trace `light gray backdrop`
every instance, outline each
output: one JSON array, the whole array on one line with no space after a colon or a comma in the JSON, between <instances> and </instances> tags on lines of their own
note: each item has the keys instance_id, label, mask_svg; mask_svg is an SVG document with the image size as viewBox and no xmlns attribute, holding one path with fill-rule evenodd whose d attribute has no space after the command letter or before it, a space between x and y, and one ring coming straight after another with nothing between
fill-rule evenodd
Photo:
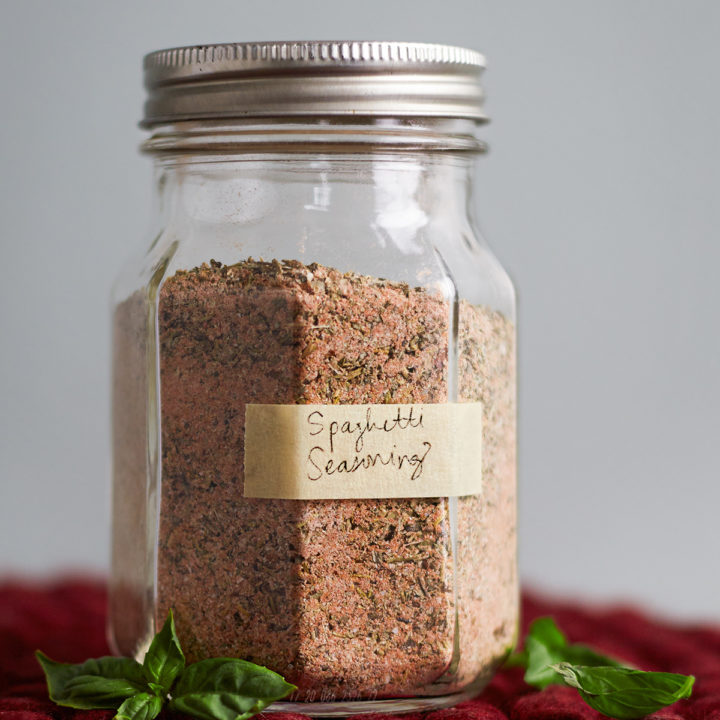
<instances>
[{"instance_id":1,"label":"light gray backdrop","mask_svg":"<svg viewBox=\"0 0 720 720\"><path fill-rule=\"evenodd\" d=\"M523 579L535 587L596 600L631 598L669 615L720 617L720 242L720 100L720 4L711 0L520 0L364 1L324 0L125 0L121 2L0 0L0 403L0 572L46 573L69 567L105 570L108 558L109 450L109 286L121 263L145 241L151 166L137 152L142 97L140 56L148 50L181 44L262 39L404 39L453 43L481 49L489 59L486 84L493 123L483 132L493 148L480 165L479 213L486 236L515 279L520 295L521 563Z\"/></svg>"}]
</instances>

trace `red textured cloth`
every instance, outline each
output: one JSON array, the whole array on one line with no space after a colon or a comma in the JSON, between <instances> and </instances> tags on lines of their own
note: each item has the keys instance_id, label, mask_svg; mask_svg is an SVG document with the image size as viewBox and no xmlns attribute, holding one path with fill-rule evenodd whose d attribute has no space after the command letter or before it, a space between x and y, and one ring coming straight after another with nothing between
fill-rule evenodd
<instances>
[{"instance_id":1,"label":"red textured cloth","mask_svg":"<svg viewBox=\"0 0 720 720\"><path fill-rule=\"evenodd\" d=\"M114 713L107 711L77 711L58 707L49 701L42 674L32 652L39 647L55 660L77 662L109 653L105 638L106 594L102 583L78 579L64 579L50 584L6 581L0 584L0 720L110 720ZM552 615L571 640L585 642L645 669L694 674L697 679L692 698L653 715L657 720L720 720L720 627L681 625L652 620L636 610L627 608L589 609L575 604L541 599L526 595L523 604L524 627L538 615ZM380 718L438 720L595 720L603 717L583 703L574 690L555 686L538 693L523 683L521 670L500 672L481 696L450 709L405 716L371 716L376 720ZM273 720L300 720L301 715L273 714Z\"/></svg>"}]
</instances>

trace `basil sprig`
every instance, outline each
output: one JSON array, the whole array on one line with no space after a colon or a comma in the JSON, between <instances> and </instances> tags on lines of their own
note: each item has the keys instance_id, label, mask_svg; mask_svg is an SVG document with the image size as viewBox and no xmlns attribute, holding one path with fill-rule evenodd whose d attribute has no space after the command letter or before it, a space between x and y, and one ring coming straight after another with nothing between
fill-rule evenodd
<instances>
[{"instance_id":1,"label":"basil sprig","mask_svg":"<svg viewBox=\"0 0 720 720\"><path fill-rule=\"evenodd\" d=\"M230 658L217 658L201 661L187 666L176 632L171 611L165 623L153 640L141 664L134 659L110 657L88 660L80 664L64 664L52 660L37 650L36 656L45 673L50 699L58 705L80 709L116 709L115 720L153 720L167 703L169 709L195 716L201 720L245 720L260 712L271 703L285 697L297 688L285 681L282 676L264 667L242 660Z\"/></svg>"},{"instance_id":2,"label":"basil sprig","mask_svg":"<svg viewBox=\"0 0 720 720\"><path fill-rule=\"evenodd\" d=\"M610 657L598 653L590 647L580 644L569 644L565 636L551 617L542 617L533 621L526 636L523 650L511 656L507 664L511 666L520 666L526 669L524 677L525 682L539 689L555 684L563 684L562 677L552 666L562 662L586 666L622 666L620 662Z\"/></svg>"},{"instance_id":3,"label":"basil sprig","mask_svg":"<svg viewBox=\"0 0 720 720\"><path fill-rule=\"evenodd\" d=\"M544 617L534 621L530 626L523 650L512 655L506 664L525 668L524 678L527 683L541 690L549 685L560 684L575 688L587 704L604 715L621 720L631 720L642 717L690 696L695 678L679 674L659 672L646 672L625 665L612 657L600 654L586 645L569 643L552 618Z\"/></svg>"},{"instance_id":4,"label":"basil sprig","mask_svg":"<svg viewBox=\"0 0 720 720\"><path fill-rule=\"evenodd\" d=\"M574 666L569 663L559 663L553 667L562 677L565 684L577 688L581 696L586 703L603 714L622 720L630 720L648 715L677 701L690 696L695 678L679 674L659 672L645 672L629 668L617 667L592 667Z\"/></svg>"},{"instance_id":5,"label":"basil sprig","mask_svg":"<svg viewBox=\"0 0 720 720\"><path fill-rule=\"evenodd\" d=\"M216 658L202 661L189 666L178 679L169 705L170 709L191 715L202 720L243 720L259 712L273 701L284 697L297 688L285 682L282 676L252 663L236 659Z\"/></svg>"}]
</instances>

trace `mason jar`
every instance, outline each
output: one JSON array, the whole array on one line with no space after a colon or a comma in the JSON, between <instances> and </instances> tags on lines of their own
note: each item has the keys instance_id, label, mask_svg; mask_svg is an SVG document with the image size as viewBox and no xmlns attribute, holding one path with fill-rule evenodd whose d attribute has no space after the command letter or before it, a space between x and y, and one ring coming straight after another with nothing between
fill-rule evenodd
<instances>
[{"instance_id":1,"label":"mason jar","mask_svg":"<svg viewBox=\"0 0 720 720\"><path fill-rule=\"evenodd\" d=\"M217 656L242 658L269 667L297 686L297 693L270 708L319 715L406 711L448 706L480 691L514 645L518 620L516 553L516 387L515 302L511 281L476 229L473 175L484 146L476 133L486 119L479 80L485 59L474 51L438 45L378 42L282 42L199 46L153 52L145 58L147 152L154 160L156 212L148 250L122 274L114 289L113 346L113 531L109 630L114 651L141 658L171 608L188 662Z\"/></svg>"}]
</instances>

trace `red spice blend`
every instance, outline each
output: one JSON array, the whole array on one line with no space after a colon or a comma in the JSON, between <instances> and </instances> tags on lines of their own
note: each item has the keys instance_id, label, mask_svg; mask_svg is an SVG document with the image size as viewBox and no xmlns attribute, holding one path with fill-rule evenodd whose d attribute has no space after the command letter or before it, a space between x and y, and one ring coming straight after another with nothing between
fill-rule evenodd
<instances>
[{"instance_id":1,"label":"red spice blend","mask_svg":"<svg viewBox=\"0 0 720 720\"><path fill-rule=\"evenodd\" d=\"M300 687L295 699L350 699L443 694L488 677L512 645L517 627L517 581L515 557L515 362L513 325L497 312L461 302L454 333L450 302L425 289L293 261L245 261L229 267L215 262L170 276L159 289L157 316L160 381L161 470L155 619L163 618L171 606L189 661L212 656L236 656L269 666ZM245 404L447 403L450 373L457 373L458 401L483 402L483 495L459 498L344 500L267 500L242 497ZM116 390L128 393L114 418L121 443L131 449L128 469L119 475L117 522L124 524L145 491L146 475L141 456L148 443L139 437L147 427L129 385L149 364L129 357L116 359ZM128 581L129 613L115 637L122 651L137 651L137 630L146 619L131 618L133 611L147 615L148 598ZM120 344L141 336L146 323L143 303L132 298L117 308L116 331ZM116 548L116 556L148 561L144 549L129 539L130 549Z\"/></svg>"}]
</instances>

